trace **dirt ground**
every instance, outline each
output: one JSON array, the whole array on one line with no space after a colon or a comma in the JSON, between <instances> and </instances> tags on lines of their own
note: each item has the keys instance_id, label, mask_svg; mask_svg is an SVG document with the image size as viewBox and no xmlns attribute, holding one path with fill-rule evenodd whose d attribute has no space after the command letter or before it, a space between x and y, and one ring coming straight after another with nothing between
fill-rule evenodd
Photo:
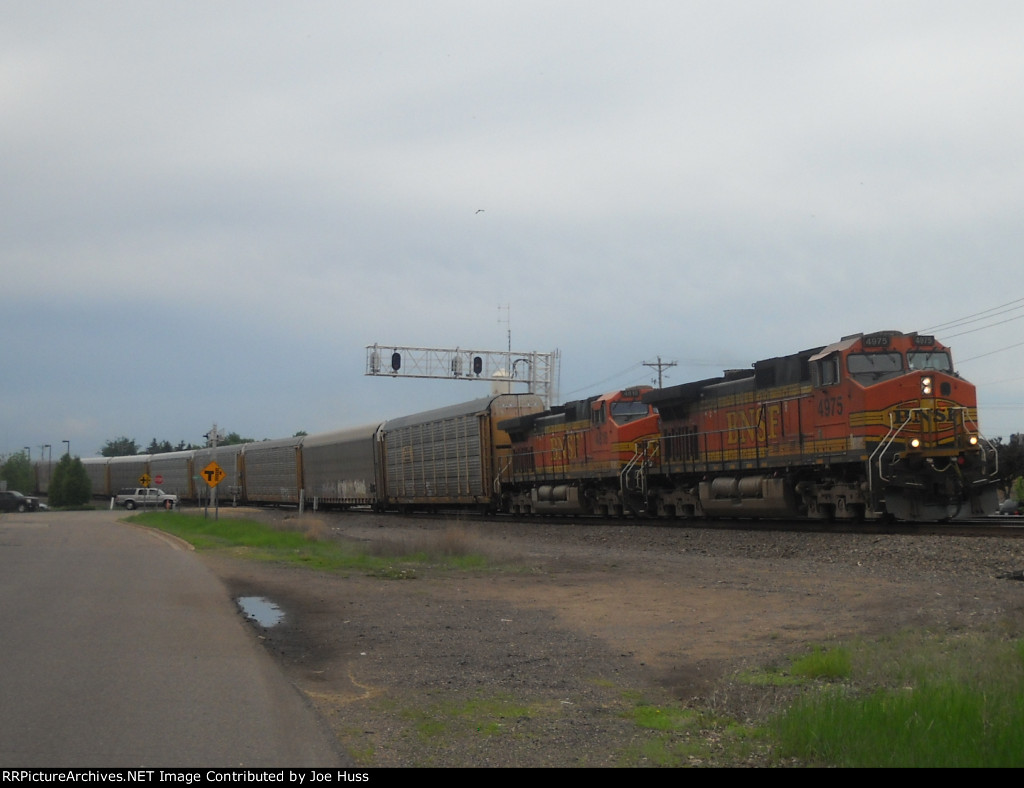
<instances>
[{"instance_id":1,"label":"dirt ground","mask_svg":"<svg viewBox=\"0 0 1024 788\"><path fill-rule=\"evenodd\" d=\"M914 629L1001 628L1024 632L1024 584L1004 578L1024 566L1024 554L1016 540L950 540L928 537L686 529L644 525L526 525L467 520L415 520L352 514L282 522L284 527L314 527L323 535L388 547L446 542L489 557L489 569L457 571L431 567L399 568L389 578L357 572L334 574L200 553L234 597L263 596L284 611L281 624L253 629L361 766L647 766L651 731L635 723L631 712L640 704L699 709L746 723L760 721L786 699L775 691L731 680L739 671L775 664L817 645ZM717 727L695 732L694 766L768 765L771 753L754 750L740 763L716 756Z\"/></svg>"}]
</instances>

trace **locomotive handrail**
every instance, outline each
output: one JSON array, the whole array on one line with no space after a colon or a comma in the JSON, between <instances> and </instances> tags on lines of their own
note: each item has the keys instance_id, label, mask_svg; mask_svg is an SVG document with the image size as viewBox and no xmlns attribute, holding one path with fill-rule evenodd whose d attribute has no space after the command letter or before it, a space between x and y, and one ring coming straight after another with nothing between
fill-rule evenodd
<instances>
[{"instance_id":1,"label":"locomotive handrail","mask_svg":"<svg viewBox=\"0 0 1024 788\"><path fill-rule=\"evenodd\" d=\"M656 438L653 442L655 449L649 453L648 449L652 441L645 441L642 448L640 442L635 443L634 455L625 465L620 473L620 490L624 500L629 489L629 475L636 467L636 479L641 492L646 498L647 490L647 475L646 470L652 462L657 453L660 445Z\"/></svg>"},{"instance_id":2,"label":"locomotive handrail","mask_svg":"<svg viewBox=\"0 0 1024 788\"><path fill-rule=\"evenodd\" d=\"M918 407L909 409L906 420L897 429L894 425L892 419L893 415L890 411L890 427L889 432L872 453L869 459L869 463L873 463L877 454L878 459L878 476L881 481L890 481L883 472L883 456L896 439L911 422L915 414L926 412L927 408ZM950 409L960 414L962 426L966 429L969 422L979 437L979 441L983 441L988 447L985 458L987 463L989 452L995 457L995 467L988 477L995 478L998 473L998 453L992 443L982 435L976 420L968 418L969 408L962 406ZM873 476L869 474L869 491L872 487ZM956 426L954 421L954 431Z\"/></svg>"},{"instance_id":3,"label":"locomotive handrail","mask_svg":"<svg viewBox=\"0 0 1024 788\"><path fill-rule=\"evenodd\" d=\"M505 473L511 468L514 458L515 457L510 456L506 463L496 474L492 484L494 494L500 494L501 490L501 480ZM511 474L510 476L510 482L511 480Z\"/></svg>"},{"instance_id":4,"label":"locomotive handrail","mask_svg":"<svg viewBox=\"0 0 1024 788\"><path fill-rule=\"evenodd\" d=\"M889 412L890 424L889 433L885 436L873 452L869 459L869 464L874 462L875 456L878 455L878 473L880 480L889 481L883 473L882 466L882 460L885 453L903 430L912 420L914 413L921 408L909 409L906 420L897 429L894 424L893 413ZM873 476L869 473L869 489L873 494L872 486Z\"/></svg>"},{"instance_id":5,"label":"locomotive handrail","mask_svg":"<svg viewBox=\"0 0 1024 788\"><path fill-rule=\"evenodd\" d=\"M969 408L959 408L962 412L965 428L969 420L978 437L979 443L983 441L988 447L989 451L994 459L993 469L989 476L991 478L998 478L999 457L999 453L993 443L983 435L976 420L972 419L968 420ZM988 451L984 460L987 462Z\"/></svg>"}]
</instances>

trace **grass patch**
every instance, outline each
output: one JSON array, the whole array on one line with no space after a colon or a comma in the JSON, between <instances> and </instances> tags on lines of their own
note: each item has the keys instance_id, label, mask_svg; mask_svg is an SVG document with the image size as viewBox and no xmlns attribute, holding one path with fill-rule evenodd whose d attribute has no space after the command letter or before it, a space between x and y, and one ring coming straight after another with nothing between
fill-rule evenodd
<instances>
[{"instance_id":1,"label":"grass patch","mask_svg":"<svg viewBox=\"0 0 1024 788\"><path fill-rule=\"evenodd\" d=\"M852 670L851 656L848 649L841 647L826 650L815 645L811 653L794 661L790 671L793 676L816 680L824 680L835 681L849 678Z\"/></svg>"},{"instance_id":2,"label":"grass patch","mask_svg":"<svg viewBox=\"0 0 1024 788\"><path fill-rule=\"evenodd\" d=\"M794 659L787 668L776 664L752 670L747 670L738 674L736 680L746 685L765 687L795 687L807 685L816 681L837 681L849 678L852 671L852 658L850 650L844 647L837 647L826 650L816 645L809 654Z\"/></svg>"},{"instance_id":3,"label":"grass patch","mask_svg":"<svg viewBox=\"0 0 1024 788\"><path fill-rule=\"evenodd\" d=\"M635 707L631 713L632 719L638 727L661 731L674 731L692 729L700 724L700 714L692 710L678 707L661 707L642 704Z\"/></svg>"},{"instance_id":4,"label":"grass patch","mask_svg":"<svg viewBox=\"0 0 1024 788\"><path fill-rule=\"evenodd\" d=\"M530 718L538 711L505 695L489 697L478 697L456 702L437 704L425 708L407 709L400 716L412 723L419 737L428 739L469 735L487 737L508 733L517 721Z\"/></svg>"},{"instance_id":5,"label":"grass patch","mask_svg":"<svg viewBox=\"0 0 1024 788\"><path fill-rule=\"evenodd\" d=\"M915 633L859 646L850 656L851 669L842 682L805 691L772 725L780 755L815 764L845 767L1015 767L1024 765L1024 643L974 635L948 638Z\"/></svg>"},{"instance_id":6,"label":"grass patch","mask_svg":"<svg viewBox=\"0 0 1024 788\"><path fill-rule=\"evenodd\" d=\"M619 759L619 764L624 767L643 766L667 767L740 765L748 763L755 752L763 753L767 747L767 740L763 732L735 724L729 720L717 717L707 712L676 705L651 705L640 701L626 713L640 731L637 742L625 748Z\"/></svg>"},{"instance_id":7,"label":"grass patch","mask_svg":"<svg viewBox=\"0 0 1024 788\"><path fill-rule=\"evenodd\" d=\"M445 569L485 569L489 567L487 557L471 550L471 541L462 532L446 531L424 535L412 543L406 541L382 539L369 544L332 537L320 520L287 519L279 526L242 518L228 517L214 519L195 514L161 511L127 516L126 521L166 531L190 543L198 550L222 550L243 558L299 565L323 571L357 571L384 577L404 579L415 578L417 570L429 567Z\"/></svg>"}]
</instances>

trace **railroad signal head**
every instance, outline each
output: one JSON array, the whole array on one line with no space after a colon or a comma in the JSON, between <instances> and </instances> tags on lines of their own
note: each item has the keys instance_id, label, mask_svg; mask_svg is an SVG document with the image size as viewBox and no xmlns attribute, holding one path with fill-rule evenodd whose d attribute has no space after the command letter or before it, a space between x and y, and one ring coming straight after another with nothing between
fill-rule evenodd
<instances>
[{"instance_id":1,"label":"railroad signal head","mask_svg":"<svg viewBox=\"0 0 1024 788\"><path fill-rule=\"evenodd\" d=\"M483 367L483 361L481 356L474 356L473 361L473 372L478 376L482 373Z\"/></svg>"},{"instance_id":2,"label":"railroad signal head","mask_svg":"<svg viewBox=\"0 0 1024 788\"><path fill-rule=\"evenodd\" d=\"M396 351L392 354L391 359L391 367L394 372L397 372L401 367L401 362L402 358L400 353Z\"/></svg>"}]
</instances>

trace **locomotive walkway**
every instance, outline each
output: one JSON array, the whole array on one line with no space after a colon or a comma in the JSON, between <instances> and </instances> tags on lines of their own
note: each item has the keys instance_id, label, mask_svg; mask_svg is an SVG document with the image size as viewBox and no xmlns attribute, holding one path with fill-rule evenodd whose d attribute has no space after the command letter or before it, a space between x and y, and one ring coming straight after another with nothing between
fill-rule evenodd
<instances>
[{"instance_id":1,"label":"locomotive walkway","mask_svg":"<svg viewBox=\"0 0 1024 788\"><path fill-rule=\"evenodd\" d=\"M222 584L182 545L164 535L116 522L121 512L102 511L78 513L41 512L0 516L0 629L3 645L0 661L0 767L320 767L352 765L317 718L246 628Z\"/></svg>"}]
</instances>

